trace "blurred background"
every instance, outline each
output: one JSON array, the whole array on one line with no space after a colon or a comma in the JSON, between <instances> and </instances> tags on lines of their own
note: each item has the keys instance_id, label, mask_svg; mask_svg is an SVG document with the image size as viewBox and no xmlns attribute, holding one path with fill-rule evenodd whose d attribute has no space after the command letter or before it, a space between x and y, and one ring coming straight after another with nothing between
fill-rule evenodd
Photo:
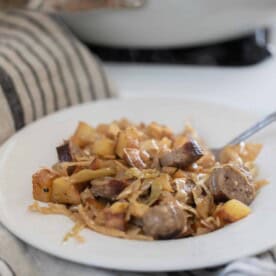
<instances>
[{"instance_id":1,"label":"blurred background","mask_svg":"<svg viewBox=\"0 0 276 276\"><path fill-rule=\"evenodd\" d=\"M156 96L197 97L215 101L224 100L227 96L228 102L237 105L240 101L242 106L260 110L264 106L274 108L273 101L264 102L264 98L272 98L276 89L276 80L274 76L276 69L276 62L274 58L274 46L276 46L276 0L235 0L231 1L211 0L197 0L191 1L181 0L48 0L10 0L0 2L1 8L7 8L11 6L50 12L62 22L102 60L108 73L118 88L121 97L135 97Z\"/></svg>"},{"instance_id":2,"label":"blurred background","mask_svg":"<svg viewBox=\"0 0 276 276\"><path fill-rule=\"evenodd\" d=\"M60 10L60 15L64 22L104 60L109 61L168 64L226 65L239 66L256 64L270 56L269 44L273 39L273 25L275 24L276 0L236 0L232 1L206 0L187 1L173 0L169 2L165 0L119 0L107 1L91 0L73 1L67 0L67 4L59 7L56 0L56 9ZM50 9L48 2L48 7L43 8Z\"/></svg>"}]
</instances>

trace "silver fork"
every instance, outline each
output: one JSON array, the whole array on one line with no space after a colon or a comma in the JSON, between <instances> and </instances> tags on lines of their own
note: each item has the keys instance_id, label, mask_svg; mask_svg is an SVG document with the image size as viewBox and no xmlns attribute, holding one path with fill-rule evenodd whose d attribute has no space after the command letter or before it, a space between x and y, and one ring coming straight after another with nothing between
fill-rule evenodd
<instances>
[{"instance_id":1,"label":"silver fork","mask_svg":"<svg viewBox=\"0 0 276 276\"><path fill-rule=\"evenodd\" d=\"M264 128L273 122L276 121L276 112L273 112L247 129L244 131L239 135L230 141L222 147L218 148L212 148L211 151L214 155L217 160L219 155L219 154L221 150L225 147L229 145L233 145L238 144L244 141L255 134L257 132Z\"/></svg>"}]
</instances>

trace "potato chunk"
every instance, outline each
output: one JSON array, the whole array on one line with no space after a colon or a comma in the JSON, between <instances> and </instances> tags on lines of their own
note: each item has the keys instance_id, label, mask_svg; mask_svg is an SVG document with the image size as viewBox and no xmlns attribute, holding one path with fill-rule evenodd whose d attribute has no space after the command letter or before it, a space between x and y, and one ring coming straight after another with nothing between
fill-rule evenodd
<instances>
[{"instance_id":1,"label":"potato chunk","mask_svg":"<svg viewBox=\"0 0 276 276\"><path fill-rule=\"evenodd\" d=\"M74 134L71 139L72 139L72 142L80 147L83 147L91 143L95 140L96 136L96 130L86 123L82 122L79 122L79 124Z\"/></svg>"},{"instance_id":2,"label":"potato chunk","mask_svg":"<svg viewBox=\"0 0 276 276\"><path fill-rule=\"evenodd\" d=\"M148 211L149 208L150 207L145 204L136 202L135 200L134 202L132 202L129 206L129 215L130 215L137 218L142 218L147 211Z\"/></svg>"},{"instance_id":3,"label":"potato chunk","mask_svg":"<svg viewBox=\"0 0 276 276\"><path fill-rule=\"evenodd\" d=\"M241 202L235 199L231 199L222 205L222 207L218 210L216 215L224 222L226 223L229 222L234 222L239 220L249 215L251 211L251 210L248 206Z\"/></svg>"},{"instance_id":4,"label":"potato chunk","mask_svg":"<svg viewBox=\"0 0 276 276\"><path fill-rule=\"evenodd\" d=\"M138 148L139 146L139 133L136 128L133 127L129 127L119 133L116 148L116 153L119 157L123 159L124 155L124 149L127 148Z\"/></svg>"},{"instance_id":5,"label":"potato chunk","mask_svg":"<svg viewBox=\"0 0 276 276\"><path fill-rule=\"evenodd\" d=\"M107 136L113 139L115 139L119 133L120 131L120 129L117 123L114 122L110 124L108 129Z\"/></svg>"},{"instance_id":6,"label":"potato chunk","mask_svg":"<svg viewBox=\"0 0 276 276\"><path fill-rule=\"evenodd\" d=\"M160 140L164 137L172 137L173 133L172 130L165 126L157 123L155 122L153 122L149 124L146 129L147 134L152 138Z\"/></svg>"},{"instance_id":7,"label":"potato chunk","mask_svg":"<svg viewBox=\"0 0 276 276\"><path fill-rule=\"evenodd\" d=\"M102 157L107 156L114 155L115 142L110 139L106 138L101 138L103 139L96 140L93 145L92 147L92 151L94 154L102 156Z\"/></svg>"},{"instance_id":8,"label":"potato chunk","mask_svg":"<svg viewBox=\"0 0 276 276\"><path fill-rule=\"evenodd\" d=\"M118 202L120 201L113 203L109 209L113 214L117 214L126 212L127 209L129 205L127 202Z\"/></svg>"},{"instance_id":9,"label":"potato chunk","mask_svg":"<svg viewBox=\"0 0 276 276\"><path fill-rule=\"evenodd\" d=\"M52 184L53 180L57 177L56 174L48 169L41 169L32 176L33 190L33 195L34 199L44 202L49 202L51 199L52 188Z\"/></svg>"},{"instance_id":10,"label":"potato chunk","mask_svg":"<svg viewBox=\"0 0 276 276\"><path fill-rule=\"evenodd\" d=\"M52 201L56 203L71 204L80 204L80 190L76 185L72 184L69 177L58 177L60 178L56 178L53 182L52 191Z\"/></svg>"}]
</instances>

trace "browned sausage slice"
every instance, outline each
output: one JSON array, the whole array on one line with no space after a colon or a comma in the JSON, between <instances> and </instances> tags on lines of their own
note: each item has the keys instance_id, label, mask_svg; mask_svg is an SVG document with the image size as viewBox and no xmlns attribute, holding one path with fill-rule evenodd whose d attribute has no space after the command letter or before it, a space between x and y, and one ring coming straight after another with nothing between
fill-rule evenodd
<instances>
[{"instance_id":1,"label":"browned sausage slice","mask_svg":"<svg viewBox=\"0 0 276 276\"><path fill-rule=\"evenodd\" d=\"M143 230L147 236L149 235L157 239L164 239L176 237L183 229L186 223L186 217L184 212L174 203L164 205L160 205L152 207L146 212L142 219L143 223Z\"/></svg>"},{"instance_id":2,"label":"browned sausage slice","mask_svg":"<svg viewBox=\"0 0 276 276\"><path fill-rule=\"evenodd\" d=\"M101 197L106 199L115 200L116 198L120 193L126 186L127 184L123 181L114 179L107 177L103 179L99 179L91 181L91 191L94 197Z\"/></svg>"},{"instance_id":3,"label":"browned sausage slice","mask_svg":"<svg viewBox=\"0 0 276 276\"><path fill-rule=\"evenodd\" d=\"M255 190L254 186L252 182L252 178L249 173L245 169L230 165L227 165L214 169L211 174L206 183L206 185L214 196L217 201L223 201L229 199L236 199L246 204L250 204L255 197Z\"/></svg>"},{"instance_id":4,"label":"browned sausage slice","mask_svg":"<svg viewBox=\"0 0 276 276\"><path fill-rule=\"evenodd\" d=\"M73 160L70 149L69 143L68 142L61 145L56 148L59 161L62 162L71 162Z\"/></svg>"},{"instance_id":5,"label":"browned sausage slice","mask_svg":"<svg viewBox=\"0 0 276 276\"><path fill-rule=\"evenodd\" d=\"M168 166L181 168L183 169L189 166L203 156L203 153L201 148L198 143L194 140L191 140L179 148L176 149L164 154L160 157L160 162L161 166Z\"/></svg>"}]
</instances>

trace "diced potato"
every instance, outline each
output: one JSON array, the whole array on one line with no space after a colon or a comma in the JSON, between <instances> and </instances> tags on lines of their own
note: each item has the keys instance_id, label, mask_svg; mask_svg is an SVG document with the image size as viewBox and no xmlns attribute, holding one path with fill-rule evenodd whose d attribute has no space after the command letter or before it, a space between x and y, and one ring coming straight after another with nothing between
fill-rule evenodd
<instances>
[{"instance_id":1,"label":"diced potato","mask_svg":"<svg viewBox=\"0 0 276 276\"><path fill-rule=\"evenodd\" d=\"M198 160L196 164L200 167L205 168L210 168L214 166L216 162L215 157L211 152L205 152L203 156Z\"/></svg>"},{"instance_id":2,"label":"diced potato","mask_svg":"<svg viewBox=\"0 0 276 276\"><path fill-rule=\"evenodd\" d=\"M113 155L115 154L114 149L115 151L115 142L108 138L101 138L103 139L96 140L92 146L92 153L97 155L104 156L102 157L107 156Z\"/></svg>"},{"instance_id":3,"label":"diced potato","mask_svg":"<svg viewBox=\"0 0 276 276\"><path fill-rule=\"evenodd\" d=\"M219 209L216 214L223 222L234 222L243 218L249 215L251 211L251 210L248 206L241 202L235 199L231 199L222 205Z\"/></svg>"},{"instance_id":4,"label":"diced potato","mask_svg":"<svg viewBox=\"0 0 276 276\"><path fill-rule=\"evenodd\" d=\"M172 145L172 140L166 137L164 137L159 141L158 145L159 143L160 152L162 152L160 153L165 152L171 149Z\"/></svg>"},{"instance_id":5,"label":"diced potato","mask_svg":"<svg viewBox=\"0 0 276 276\"><path fill-rule=\"evenodd\" d=\"M116 153L119 157L123 159L124 155L124 149L127 148L139 148L139 133L136 128L132 127L129 127L119 133L116 148Z\"/></svg>"},{"instance_id":6,"label":"diced potato","mask_svg":"<svg viewBox=\"0 0 276 276\"><path fill-rule=\"evenodd\" d=\"M113 214L123 213L126 212L127 208L128 208L129 204L128 202L115 202L114 205L113 203L109 209Z\"/></svg>"},{"instance_id":7,"label":"diced potato","mask_svg":"<svg viewBox=\"0 0 276 276\"><path fill-rule=\"evenodd\" d=\"M123 118L117 121L115 121L121 130L123 130L130 126L130 125L134 125L128 120L129 119Z\"/></svg>"},{"instance_id":8,"label":"diced potato","mask_svg":"<svg viewBox=\"0 0 276 276\"><path fill-rule=\"evenodd\" d=\"M183 135L180 135L176 137L174 142L173 147L175 149L180 147L189 141L189 138L187 136Z\"/></svg>"},{"instance_id":9,"label":"diced potato","mask_svg":"<svg viewBox=\"0 0 276 276\"><path fill-rule=\"evenodd\" d=\"M33 195L34 199L44 202L49 202L51 199L52 189L52 185L53 181L57 176L55 173L47 169L41 169L32 176L33 190Z\"/></svg>"},{"instance_id":10,"label":"diced potato","mask_svg":"<svg viewBox=\"0 0 276 276\"><path fill-rule=\"evenodd\" d=\"M60 178L56 178L53 182L52 191L52 201L56 203L71 204L80 204L80 191L77 187L76 185L72 184L69 177L58 177Z\"/></svg>"},{"instance_id":11,"label":"diced potato","mask_svg":"<svg viewBox=\"0 0 276 276\"><path fill-rule=\"evenodd\" d=\"M171 137L173 134L171 130L167 127L159 124L155 122L151 122L147 127L147 134L151 137L159 140L163 138L164 137Z\"/></svg>"},{"instance_id":12,"label":"diced potato","mask_svg":"<svg viewBox=\"0 0 276 276\"><path fill-rule=\"evenodd\" d=\"M115 139L119 133L120 131L120 129L117 123L114 122L110 124L108 129L107 136L113 139Z\"/></svg>"},{"instance_id":13,"label":"diced potato","mask_svg":"<svg viewBox=\"0 0 276 276\"><path fill-rule=\"evenodd\" d=\"M79 122L79 124L74 134L71 139L73 143L74 143L80 147L83 147L91 143L95 140L97 133L96 135L96 130L89 125L83 122Z\"/></svg>"},{"instance_id":14,"label":"diced potato","mask_svg":"<svg viewBox=\"0 0 276 276\"><path fill-rule=\"evenodd\" d=\"M143 216L149 208L146 204L136 202L135 200L134 202L132 202L129 206L129 213L130 215L135 217L138 218L142 218Z\"/></svg>"},{"instance_id":15,"label":"diced potato","mask_svg":"<svg viewBox=\"0 0 276 276\"><path fill-rule=\"evenodd\" d=\"M197 132L192 126L190 123L186 123L182 135L189 137L191 140L191 138L194 139L198 142L199 142L200 138Z\"/></svg>"},{"instance_id":16,"label":"diced potato","mask_svg":"<svg viewBox=\"0 0 276 276\"><path fill-rule=\"evenodd\" d=\"M104 134L102 135L107 135L109 127L109 125L107 124L100 124L96 127L96 131L99 133Z\"/></svg>"}]
</instances>

